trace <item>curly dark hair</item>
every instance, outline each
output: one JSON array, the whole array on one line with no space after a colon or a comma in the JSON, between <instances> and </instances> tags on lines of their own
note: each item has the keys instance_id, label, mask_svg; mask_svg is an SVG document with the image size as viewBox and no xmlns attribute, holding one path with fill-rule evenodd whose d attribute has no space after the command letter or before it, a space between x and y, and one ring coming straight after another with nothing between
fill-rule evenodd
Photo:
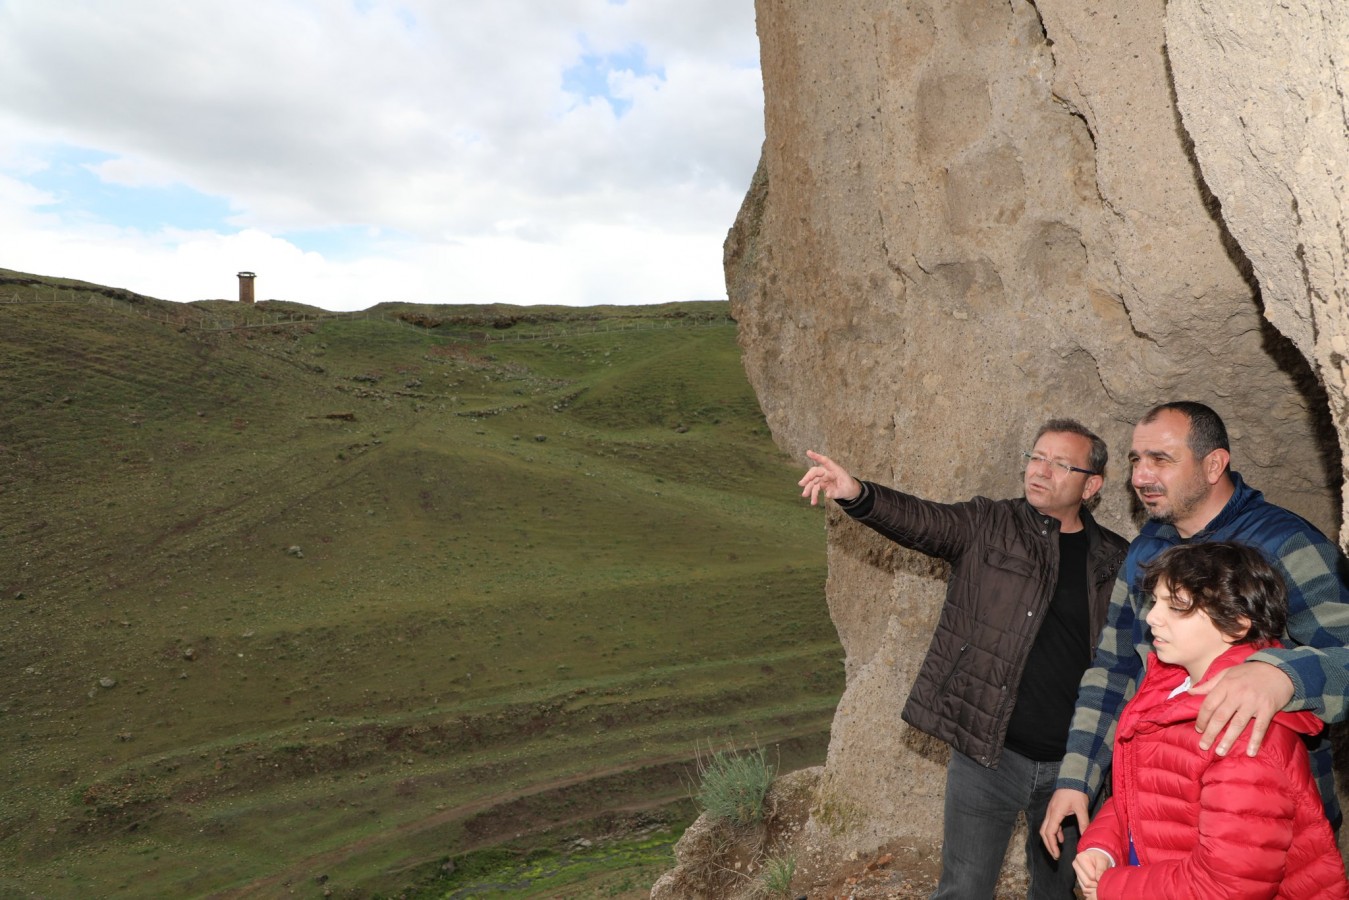
<instances>
[{"instance_id":1,"label":"curly dark hair","mask_svg":"<svg viewBox=\"0 0 1349 900\"><path fill-rule=\"evenodd\" d=\"M1277 640L1284 633L1287 617L1287 588L1284 580L1259 551L1247 545L1229 542L1206 542L1172 547L1142 567L1144 590L1152 594L1159 584L1166 586L1177 600L1188 599L1191 605L1183 614L1188 615L1197 610L1203 611L1223 634L1239 643ZM1243 636L1242 618L1249 620L1250 625Z\"/></svg>"}]
</instances>

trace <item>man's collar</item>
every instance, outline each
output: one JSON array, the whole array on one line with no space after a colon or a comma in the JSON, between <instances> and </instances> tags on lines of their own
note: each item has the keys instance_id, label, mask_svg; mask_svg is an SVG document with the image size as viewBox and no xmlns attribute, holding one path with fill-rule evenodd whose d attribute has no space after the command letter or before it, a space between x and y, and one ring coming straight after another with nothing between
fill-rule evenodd
<instances>
[{"instance_id":1,"label":"man's collar","mask_svg":"<svg viewBox=\"0 0 1349 900\"><path fill-rule=\"evenodd\" d=\"M1229 469L1228 474L1233 484L1233 492L1221 510L1202 528L1188 538L1182 538L1173 524L1148 519L1140 529L1140 535L1144 534L1173 542L1204 540L1213 532L1223 527L1236 517L1248 504L1261 498L1263 494L1248 486L1236 471Z\"/></svg>"},{"instance_id":2,"label":"man's collar","mask_svg":"<svg viewBox=\"0 0 1349 900\"><path fill-rule=\"evenodd\" d=\"M1228 524L1252 499L1260 496L1259 492L1248 487L1237 472L1229 469L1228 475L1233 485L1233 492L1221 510L1201 529L1191 536L1190 540L1203 539L1213 532Z\"/></svg>"}]
</instances>

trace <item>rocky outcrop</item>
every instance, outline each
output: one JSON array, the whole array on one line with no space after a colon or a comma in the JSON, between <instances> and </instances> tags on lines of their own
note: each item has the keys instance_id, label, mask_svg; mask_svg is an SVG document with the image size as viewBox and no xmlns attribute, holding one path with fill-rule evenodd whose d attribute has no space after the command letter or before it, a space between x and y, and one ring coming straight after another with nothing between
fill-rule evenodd
<instances>
[{"instance_id":1,"label":"rocky outcrop","mask_svg":"<svg viewBox=\"0 0 1349 900\"><path fill-rule=\"evenodd\" d=\"M817 848L802 847L801 837L820 775L819 767L791 772L775 779L764 800L764 817L758 822L738 824L702 816L686 830L674 847L676 866L664 874L651 889L652 900L743 896L747 898L760 898L773 895L773 867L788 863L791 873L803 879L828 870Z\"/></svg>"},{"instance_id":2,"label":"rocky outcrop","mask_svg":"<svg viewBox=\"0 0 1349 900\"><path fill-rule=\"evenodd\" d=\"M766 133L759 169L726 245L726 275L747 368L777 441L805 466L805 449L825 451L856 473L938 499L1019 493L1019 456L1040 421L1059 414L1079 418L1107 438L1115 457L1098 517L1127 536L1137 529L1123 460L1134 420L1155 401L1185 398L1206 401L1224 415L1234 440L1234 465L1249 482L1332 533L1339 531L1345 347L1345 106L1341 92L1349 15L1330 0L1306 0L1271 10L1239 0L1003 0L839 0L758 0ZM828 603L846 654L847 683L803 842L834 847L840 858L896 841L938 842L945 748L902 725L897 715L935 623L945 572L926 558L898 550L831 511L824 514L829 554Z\"/></svg>"},{"instance_id":3,"label":"rocky outcrop","mask_svg":"<svg viewBox=\"0 0 1349 900\"><path fill-rule=\"evenodd\" d=\"M1202 173L1220 207L1221 220L1253 267L1267 318L1297 346L1322 381L1341 448L1346 431L1345 385L1349 370L1349 233L1349 99L1349 9L1335 0L1253 5L1236 0L1189 0L1168 6L1166 33L1178 106Z\"/></svg>"}]
</instances>

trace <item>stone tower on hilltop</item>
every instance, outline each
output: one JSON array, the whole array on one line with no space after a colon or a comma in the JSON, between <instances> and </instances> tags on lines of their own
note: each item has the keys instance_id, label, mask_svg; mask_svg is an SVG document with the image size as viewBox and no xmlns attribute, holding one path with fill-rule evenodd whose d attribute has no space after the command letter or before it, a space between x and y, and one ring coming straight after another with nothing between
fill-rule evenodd
<instances>
[{"instance_id":1,"label":"stone tower on hilltop","mask_svg":"<svg viewBox=\"0 0 1349 900\"><path fill-rule=\"evenodd\" d=\"M255 303L254 287L255 273L250 271L242 271L238 273L239 283L239 302L249 304Z\"/></svg>"}]
</instances>

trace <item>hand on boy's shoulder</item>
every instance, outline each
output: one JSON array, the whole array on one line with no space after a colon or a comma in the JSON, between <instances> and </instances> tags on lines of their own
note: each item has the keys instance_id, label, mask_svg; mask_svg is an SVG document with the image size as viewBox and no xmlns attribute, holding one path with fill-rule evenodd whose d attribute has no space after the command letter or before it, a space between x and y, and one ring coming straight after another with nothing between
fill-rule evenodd
<instances>
[{"instance_id":1,"label":"hand on boy's shoulder","mask_svg":"<svg viewBox=\"0 0 1349 900\"><path fill-rule=\"evenodd\" d=\"M1204 697L1196 721L1196 730L1201 733L1200 750L1208 750L1222 735L1215 752L1220 756L1225 756L1249 724L1251 728L1247 752L1251 756L1257 755L1269 725L1275 715L1293 699L1294 687L1290 678L1273 665L1257 661L1243 663L1227 669L1191 688L1190 693Z\"/></svg>"}]
</instances>

